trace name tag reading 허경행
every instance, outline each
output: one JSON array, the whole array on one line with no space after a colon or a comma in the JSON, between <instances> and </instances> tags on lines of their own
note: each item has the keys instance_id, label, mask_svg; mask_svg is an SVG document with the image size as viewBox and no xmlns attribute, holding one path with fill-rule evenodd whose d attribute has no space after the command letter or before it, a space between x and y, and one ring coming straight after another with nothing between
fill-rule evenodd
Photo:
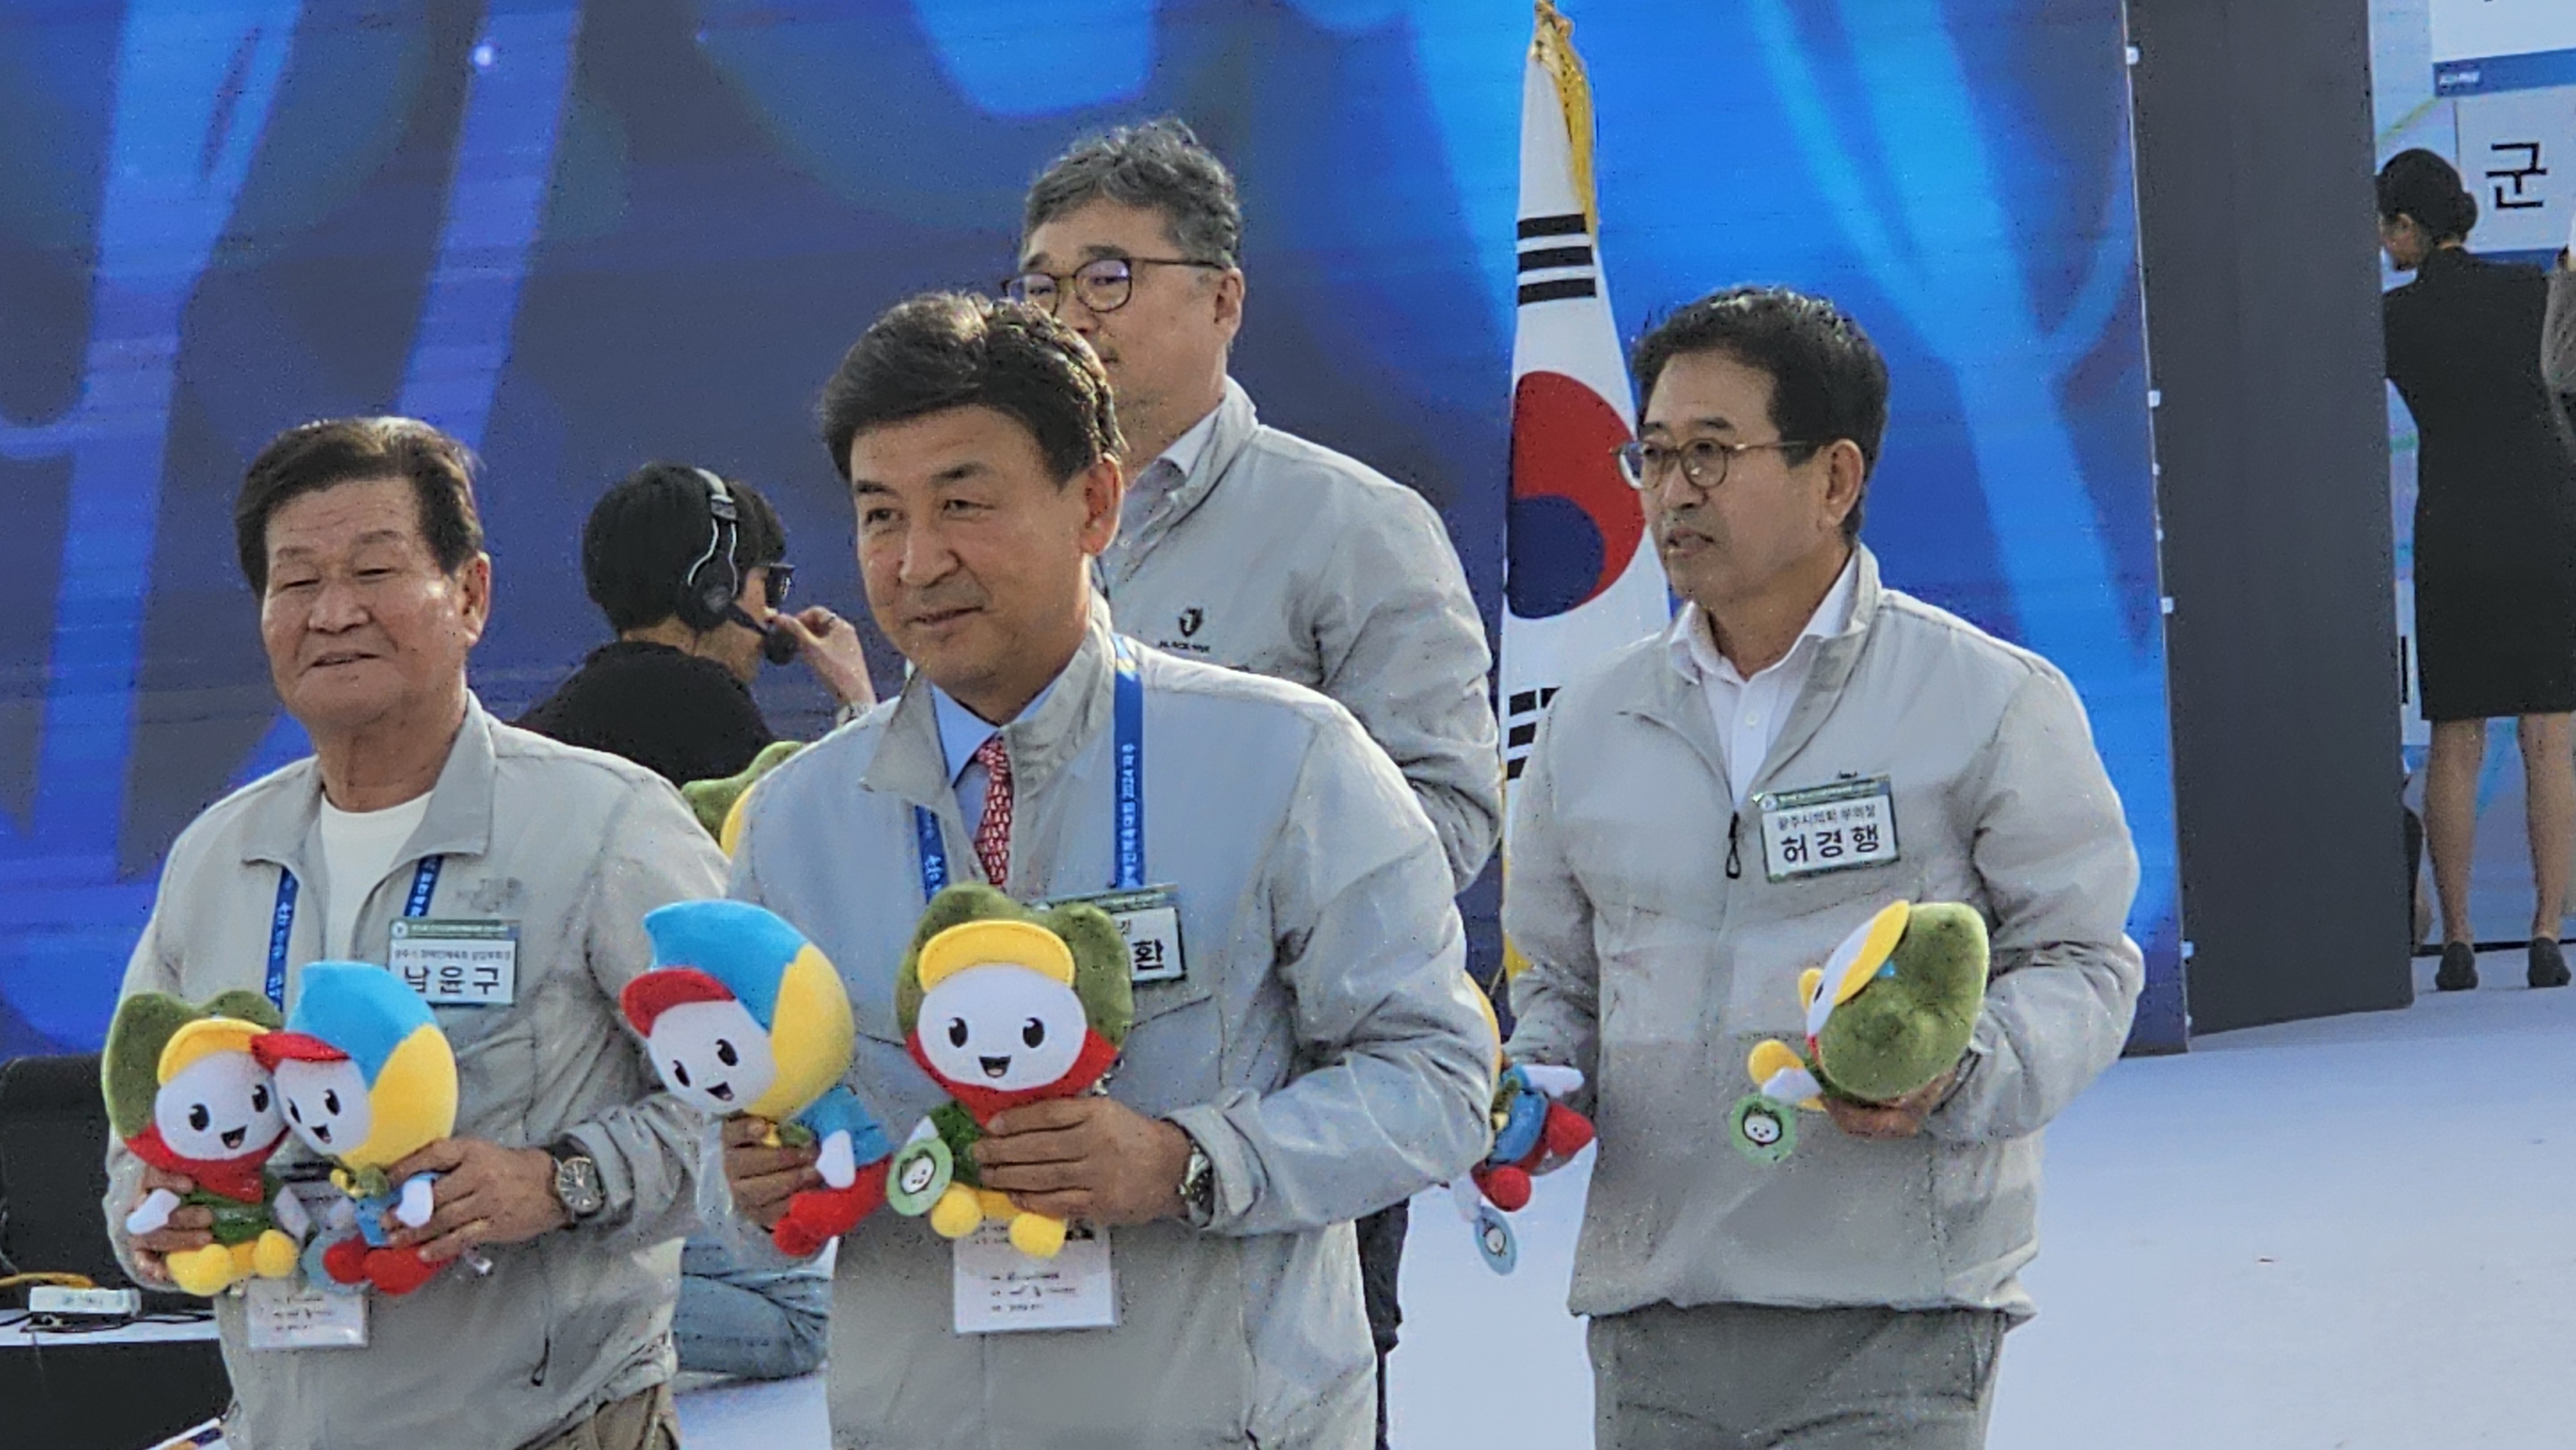
<instances>
[{"instance_id":1,"label":"name tag reading \ud5c8\uacbd\ud589","mask_svg":"<svg viewBox=\"0 0 2576 1450\"><path fill-rule=\"evenodd\" d=\"M1890 863L1898 859L1899 851L1891 781L1884 776L1840 782L1818 788L1756 796L1768 880L1776 883L1824 873Z\"/></svg>"},{"instance_id":2,"label":"name tag reading \ud5c8\uacbd\ud589","mask_svg":"<svg viewBox=\"0 0 2576 1450\"><path fill-rule=\"evenodd\" d=\"M407 918L392 923L388 967L433 1006L510 1006L515 1004L517 922Z\"/></svg>"}]
</instances>

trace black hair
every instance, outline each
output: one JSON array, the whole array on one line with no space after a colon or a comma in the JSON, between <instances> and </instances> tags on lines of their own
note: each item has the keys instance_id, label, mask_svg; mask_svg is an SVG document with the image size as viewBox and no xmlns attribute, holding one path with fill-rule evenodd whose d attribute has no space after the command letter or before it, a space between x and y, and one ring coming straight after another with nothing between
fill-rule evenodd
<instances>
[{"instance_id":1,"label":"black hair","mask_svg":"<svg viewBox=\"0 0 2576 1450\"><path fill-rule=\"evenodd\" d=\"M2432 243L2465 239L2476 224L2480 212L2476 199L2464 188L2459 174L2449 161L2432 151L2416 148L2397 153L2381 168L2376 180L2377 205L2382 222L2394 223L2401 216L2413 219Z\"/></svg>"},{"instance_id":2,"label":"black hair","mask_svg":"<svg viewBox=\"0 0 2576 1450\"><path fill-rule=\"evenodd\" d=\"M1803 463L1823 446L1846 438L1858 446L1863 459L1863 489L1843 523L1847 538L1860 534L1868 479L1874 472L1886 429L1889 380L1884 358L1857 322L1830 301L1785 288L1741 286L1710 293L1662 318L1634 345L1632 365L1641 405L1648 404L1662 372L1677 356L1711 352L1724 354L1772 379L1770 421L1781 437L1807 446L1783 451L1792 463Z\"/></svg>"},{"instance_id":3,"label":"black hair","mask_svg":"<svg viewBox=\"0 0 2576 1450\"><path fill-rule=\"evenodd\" d=\"M908 299L885 312L850 349L823 390L818 409L823 439L837 473L849 479L851 443L862 432L965 406L983 406L1011 417L1030 431L1059 484L1123 449L1108 379L1097 357L1072 329L1046 312L1024 304L956 293L931 293Z\"/></svg>"},{"instance_id":4,"label":"black hair","mask_svg":"<svg viewBox=\"0 0 2576 1450\"><path fill-rule=\"evenodd\" d=\"M1235 180L1222 161L1178 118L1168 116L1137 126L1120 128L1078 140L1033 183L1024 202L1023 238L1054 219L1099 199L1158 211L1181 258L1231 267L1239 263L1243 224Z\"/></svg>"},{"instance_id":5,"label":"black hair","mask_svg":"<svg viewBox=\"0 0 2576 1450\"><path fill-rule=\"evenodd\" d=\"M471 483L477 460L462 442L417 419L385 416L314 421L283 431L266 444L247 469L236 498L234 521L239 564L254 593L265 595L268 580L267 529L274 514L290 500L344 483L398 479L411 484L421 533L441 572L452 575L483 552L484 540Z\"/></svg>"},{"instance_id":6,"label":"black hair","mask_svg":"<svg viewBox=\"0 0 2576 1450\"><path fill-rule=\"evenodd\" d=\"M581 543L584 589L619 634L655 625L678 614L682 588L694 565L706 554L715 525L710 509L711 489L696 467L656 461L644 466L603 493L588 516ZM727 477L725 484L736 505L733 562L738 574L785 559L785 530L771 505L752 486Z\"/></svg>"}]
</instances>

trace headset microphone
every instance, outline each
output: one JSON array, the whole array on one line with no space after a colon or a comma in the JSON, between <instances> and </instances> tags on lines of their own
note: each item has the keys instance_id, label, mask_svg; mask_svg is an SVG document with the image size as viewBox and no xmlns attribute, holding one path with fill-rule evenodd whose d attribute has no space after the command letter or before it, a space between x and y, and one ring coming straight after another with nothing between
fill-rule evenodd
<instances>
[{"instance_id":1,"label":"headset microphone","mask_svg":"<svg viewBox=\"0 0 2576 1450\"><path fill-rule=\"evenodd\" d=\"M774 622L764 625L736 605L729 610L729 619L762 635L762 653L767 662L773 665L785 665L795 660L802 649L796 636Z\"/></svg>"}]
</instances>

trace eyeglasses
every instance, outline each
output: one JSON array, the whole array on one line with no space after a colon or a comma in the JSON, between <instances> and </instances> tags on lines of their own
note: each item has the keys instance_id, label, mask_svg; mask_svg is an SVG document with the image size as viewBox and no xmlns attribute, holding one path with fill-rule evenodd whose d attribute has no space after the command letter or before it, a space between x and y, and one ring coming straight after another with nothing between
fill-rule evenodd
<instances>
[{"instance_id":1,"label":"eyeglasses","mask_svg":"<svg viewBox=\"0 0 2576 1450\"><path fill-rule=\"evenodd\" d=\"M761 566L765 569L763 585L764 596L767 607L773 611L781 610L789 594L795 570L793 565L780 562Z\"/></svg>"},{"instance_id":2,"label":"eyeglasses","mask_svg":"<svg viewBox=\"0 0 2576 1450\"><path fill-rule=\"evenodd\" d=\"M1073 296L1094 314L1112 312L1127 304L1133 295L1134 268L1146 266L1175 266L1225 271L1228 264L1190 259L1135 257L1106 257L1087 262L1070 273L1058 274L1032 269L1008 278L1002 284L1003 294L1010 300L1037 307L1057 315L1067 283Z\"/></svg>"},{"instance_id":3,"label":"eyeglasses","mask_svg":"<svg viewBox=\"0 0 2576 1450\"><path fill-rule=\"evenodd\" d=\"M1631 487L1644 492L1668 481L1676 465L1696 488L1713 491L1725 482L1732 460L1742 453L1764 450L1815 449L1823 445L1787 440L1751 443L1732 443L1698 437L1678 446L1633 440L1614 450L1623 476Z\"/></svg>"}]
</instances>

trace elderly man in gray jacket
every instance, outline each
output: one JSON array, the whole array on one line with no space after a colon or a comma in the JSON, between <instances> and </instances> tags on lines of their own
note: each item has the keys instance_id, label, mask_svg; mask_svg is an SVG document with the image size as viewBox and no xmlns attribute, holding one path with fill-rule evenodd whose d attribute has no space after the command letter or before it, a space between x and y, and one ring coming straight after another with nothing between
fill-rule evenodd
<instances>
[{"instance_id":1,"label":"elderly man in gray jacket","mask_svg":"<svg viewBox=\"0 0 2576 1450\"><path fill-rule=\"evenodd\" d=\"M827 446L854 489L861 572L874 616L916 669L904 694L781 766L740 807L733 890L799 925L843 971L859 1027L853 1085L898 1134L946 1096L906 1049L895 980L916 916L940 883L982 879L1024 900L1101 899L1133 932L1135 1020L1104 1094L1003 1110L975 1149L984 1187L1089 1229L1050 1269L1041 1309L1003 1319L990 1306L1035 1270L1007 1246L943 1243L923 1221L881 1212L839 1241L829 1374L834 1443L916 1447L1365 1446L1371 1437L1374 1366L1349 1219L1463 1172L1485 1149L1494 1039L1464 962L1450 875L1431 825L1395 767L1340 705L1299 686L1177 658L1112 634L1088 567L1118 526L1118 433L1101 365L1067 327L1021 304L937 295L898 305L856 343L823 396ZM813 1175L811 1151L762 1148L752 1121L728 1126L727 1172L741 1218L766 1225Z\"/></svg>"},{"instance_id":2,"label":"elderly man in gray jacket","mask_svg":"<svg viewBox=\"0 0 2576 1450\"><path fill-rule=\"evenodd\" d=\"M1515 984L1514 1059L1579 1066L1592 1082L1600 1140L1570 1301L1591 1323L1598 1445L1624 1450L1694 1447L1961 1450L1982 1444L2002 1333L2031 1307L2015 1276L2034 1254L2041 1128L2117 1056L2131 1021L2143 964L2123 932L2138 865L2075 692L2050 664L1887 587L1855 536L1886 417L1887 371L1860 328L1827 302L1779 290L1741 288L1692 303L1638 343L1643 436L1626 452L1673 586L1689 602L1669 631L1618 653L1557 695L1517 795L1506 930L1533 965ZM1802 1035L1796 981L1878 908L1897 898L1971 902L1992 924L1995 975L1969 1051L1943 1079L1903 1102L1828 1104L1833 1122L1775 1167L1752 1164L1728 1146L1727 1118L1754 1042ZM1822 790L1880 827L1830 859L1789 850L1771 824Z\"/></svg>"},{"instance_id":3,"label":"elderly man in gray jacket","mask_svg":"<svg viewBox=\"0 0 2576 1450\"><path fill-rule=\"evenodd\" d=\"M622 760L557 744L492 720L466 688L466 658L488 619L490 576L463 446L421 422L377 417L314 423L279 436L249 468L236 510L237 539L277 691L317 752L211 806L175 842L123 987L200 1001L239 988L292 1007L307 963L324 958L384 964L425 996L455 1052L459 1086L455 1132L391 1167L393 1179L437 1171L431 1219L393 1239L443 1270L406 1296L337 1295L294 1280L256 1281L215 1308L236 1405L226 1425L232 1444L263 1450L340 1450L360 1446L653 1450L677 1443L668 1387L680 1239L693 1226L705 1119L666 1094L617 1010L619 990L652 961L640 918L655 906L720 892L725 861L668 783ZM149 1192L192 1185L112 1146L106 1224L122 1261L141 1282L166 1283L165 1256L209 1243L207 1209L182 1206L153 1232L129 1234L126 1217ZM432 955L473 945L472 973L433 971Z\"/></svg>"}]
</instances>

